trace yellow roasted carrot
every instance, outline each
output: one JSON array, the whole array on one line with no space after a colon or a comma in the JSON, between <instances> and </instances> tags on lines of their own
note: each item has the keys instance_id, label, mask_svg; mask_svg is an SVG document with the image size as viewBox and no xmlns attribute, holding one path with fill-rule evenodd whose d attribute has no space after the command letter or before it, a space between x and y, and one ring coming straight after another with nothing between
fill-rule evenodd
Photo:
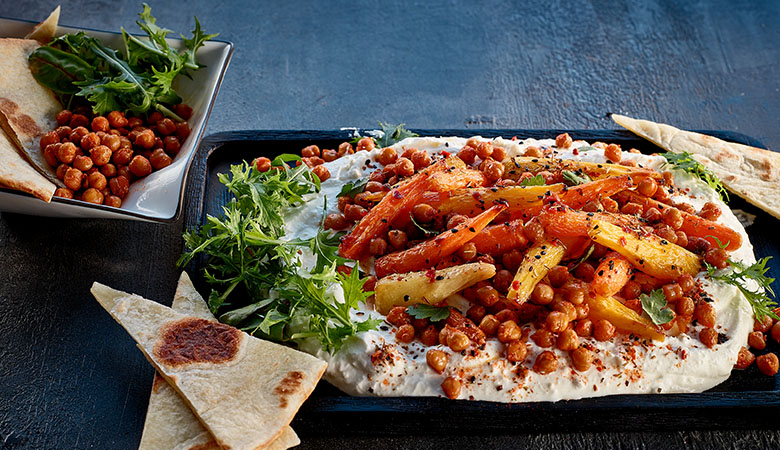
<instances>
[{"instance_id":1,"label":"yellow roasted carrot","mask_svg":"<svg viewBox=\"0 0 780 450\"><path fill-rule=\"evenodd\" d=\"M542 171L557 172L568 170L580 174L584 173L594 180L629 175L639 177L650 177L658 179L662 178L662 174L656 171L642 168L630 167L617 164L603 163L598 163L551 158L539 158L518 156L504 161L505 173L503 177L518 180L524 173L528 172L536 174Z\"/></svg>"},{"instance_id":2,"label":"yellow roasted carrot","mask_svg":"<svg viewBox=\"0 0 780 450\"><path fill-rule=\"evenodd\" d=\"M497 203L505 203L510 210L527 208L533 206L541 206L543 197L548 193L557 193L563 191L564 185L560 184L537 186L517 186L482 188L459 189L448 192L428 192L423 195L422 201L430 204L438 209L441 214L448 214L455 213L470 216L475 215Z\"/></svg>"},{"instance_id":3,"label":"yellow roasted carrot","mask_svg":"<svg viewBox=\"0 0 780 450\"><path fill-rule=\"evenodd\" d=\"M517 271L508 291L507 298L519 305L527 301L539 281L545 277L550 269L554 267L560 263L564 255L566 248L558 240L549 240L543 239L537 243L527 251L520 266Z\"/></svg>"},{"instance_id":4,"label":"yellow roasted carrot","mask_svg":"<svg viewBox=\"0 0 780 450\"><path fill-rule=\"evenodd\" d=\"M629 231L604 220L594 218L590 223L588 234L592 240L611 249L622 255L641 271L647 274L662 280L674 280L684 274L695 275L700 271L701 264L699 259L696 255L677 245L662 239L654 234L649 233L640 237L636 231Z\"/></svg>"},{"instance_id":5,"label":"yellow roasted carrot","mask_svg":"<svg viewBox=\"0 0 780 450\"><path fill-rule=\"evenodd\" d=\"M664 335L648 320L630 308L624 305L614 298L597 295L592 297L588 297L587 302L589 309L589 316L591 320L607 320L611 323L620 331L624 333L631 334L644 338L660 341L664 341Z\"/></svg>"}]
</instances>

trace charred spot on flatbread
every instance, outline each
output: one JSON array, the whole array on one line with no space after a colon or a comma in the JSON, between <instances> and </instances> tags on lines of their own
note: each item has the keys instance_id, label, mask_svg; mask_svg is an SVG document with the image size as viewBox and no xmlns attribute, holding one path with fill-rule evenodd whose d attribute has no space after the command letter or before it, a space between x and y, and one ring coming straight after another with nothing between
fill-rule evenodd
<instances>
[{"instance_id":1,"label":"charred spot on flatbread","mask_svg":"<svg viewBox=\"0 0 780 450\"><path fill-rule=\"evenodd\" d=\"M190 317L166 324L161 332L161 336L154 348L154 355L162 362L170 366L177 366L201 362L214 363L218 364L230 361L237 355L242 337L241 332L234 327L203 319Z\"/></svg>"},{"instance_id":2,"label":"charred spot on flatbread","mask_svg":"<svg viewBox=\"0 0 780 450\"><path fill-rule=\"evenodd\" d=\"M156 372L155 373L154 379L153 383L152 390L153 393L157 393L159 390L166 382L163 377Z\"/></svg>"},{"instance_id":3,"label":"charred spot on flatbread","mask_svg":"<svg viewBox=\"0 0 780 450\"><path fill-rule=\"evenodd\" d=\"M275 388L273 392L279 396L279 406L284 409L288 403L288 397L292 395L299 390L304 376L304 374L299 371L290 371L280 382Z\"/></svg>"},{"instance_id":4,"label":"charred spot on flatbread","mask_svg":"<svg viewBox=\"0 0 780 450\"><path fill-rule=\"evenodd\" d=\"M210 440L210 441L203 444L196 445L194 446L189 448L188 450L220 450L222 449L214 440ZM229 446L225 448L230 448Z\"/></svg>"}]
</instances>

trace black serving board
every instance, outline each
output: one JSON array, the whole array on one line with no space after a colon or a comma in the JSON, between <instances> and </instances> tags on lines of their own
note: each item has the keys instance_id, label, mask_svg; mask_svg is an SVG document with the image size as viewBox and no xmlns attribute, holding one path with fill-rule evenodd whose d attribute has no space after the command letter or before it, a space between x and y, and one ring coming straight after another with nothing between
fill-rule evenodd
<instances>
[{"instance_id":1,"label":"black serving board","mask_svg":"<svg viewBox=\"0 0 780 450\"><path fill-rule=\"evenodd\" d=\"M780 378L763 376L754 365L746 371L734 371L726 382L704 393L690 394L625 395L570 401L512 404L416 397L386 398L347 396L325 382L321 383L296 416L291 426L301 435L381 435L504 433L555 431L606 431L735 428L778 428L775 412L780 405ZM219 215L222 207L229 199L227 191L218 181L218 174L228 172L230 165L261 156L273 157L281 153L298 153L305 146L315 144L322 148L336 148L338 144L352 138L352 130L324 131L275 131L239 131L218 133L207 137L202 141L189 174L185 224L188 229L205 222L206 215ZM553 130L445 129L441 130L412 130L423 136L482 136L487 137L550 138L567 131L574 139L618 143L625 149L636 148L645 153L658 152L658 148L624 130ZM779 221L733 195L729 206L757 215L755 223L747 229L757 257L774 256L769 275L780 279L780 237L776 231ZM765 148L760 142L743 134L721 131L702 131L725 140ZM188 268L201 292L208 292L196 261ZM780 351L780 346L771 341L766 351Z\"/></svg>"}]
</instances>

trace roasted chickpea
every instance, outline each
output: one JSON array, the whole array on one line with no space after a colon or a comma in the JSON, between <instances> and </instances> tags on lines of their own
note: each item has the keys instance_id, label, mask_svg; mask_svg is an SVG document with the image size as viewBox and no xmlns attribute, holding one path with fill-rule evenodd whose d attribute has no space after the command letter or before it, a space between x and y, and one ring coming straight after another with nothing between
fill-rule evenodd
<instances>
[{"instance_id":1,"label":"roasted chickpea","mask_svg":"<svg viewBox=\"0 0 780 450\"><path fill-rule=\"evenodd\" d=\"M121 166L129 164L133 157L134 153L132 149L123 147L112 153L112 161L117 165Z\"/></svg>"},{"instance_id":2,"label":"roasted chickpea","mask_svg":"<svg viewBox=\"0 0 780 450\"><path fill-rule=\"evenodd\" d=\"M470 145L475 148L475 150L477 155L480 159L485 160L488 158L490 158L493 152L493 146L492 142L488 141L478 141Z\"/></svg>"},{"instance_id":3,"label":"roasted chickpea","mask_svg":"<svg viewBox=\"0 0 780 450\"><path fill-rule=\"evenodd\" d=\"M719 248L715 247L711 247L710 249L706 251L704 258L706 262L720 269L722 269L728 266L728 255L724 249Z\"/></svg>"},{"instance_id":4,"label":"roasted chickpea","mask_svg":"<svg viewBox=\"0 0 780 450\"><path fill-rule=\"evenodd\" d=\"M425 151L419 150L412 154L411 160L413 164L416 171L426 168L432 164L432 159L429 153Z\"/></svg>"},{"instance_id":5,"label":"roasted chickpea","mask_svg":"<svg viewBox=\"0 0 780 450\"><path fill-rule=\"evenodd\" d=\"M552 287L557 288L561 287L569 280L570 276L568 269L564 266L559 265L552 268L548 273L548 278Z\"/></svg>"},{"instance_id":6,"label":"roasted chickpea","mask_svg":"<svg viewBox=\"0 0 780 450\"><path fill-rule=\"evenodd\" d=\"M191 131L187 122L180 122L176 124L177 127L176 136L179 140L179 141L183 143L189 135L190 135Z\"/></svg>"},{"instance_id":7,"label":"roasted chickpea","mask_svg":"<svg viewBox=\"0 0 780 450\"><path fill-rule=\"evenodd\" d=\"M593 326L593 337L599 341L607 341L613 338L616 332L615 326L609 321L604 319L600 319L595 322Z\"/></svg>"},{"instance_id":8,"label":"roasted chickpea","mask_svg":"<svg viewBox=\"0 0 780 450\"><path fill-rule=\"evenodd\" d=\"M271 160L266 157L259 157L252 160L252 165L260 172L265 172L271 169ZM117 161L117 164L124 164L122 163Z\"/></svg>"},{"instance_id":9,"label":"roasted chickpea","mask_svg":"<svg viewBox=\"0 0 780 450\"><path fill-rule=\"evenodd\" d=\"M82 177L83 173L79 170L74 168L69 168L66 172L63 179L65 186L73 191L78 191L81 187L82 181Z\"/></svg>"},{"instance_id":10,"label":"roasted chickpea","mask_svg":"<svg viewBox=\"0 0 780 450\"><path fill-rule=\"evenodd\" d=\"M625 299L633 299L638 298L642 291L640 284L634 281L628 281L622 290L622 294Z\"/></svg>"},{"instance_id":11,"label":"roasted chickpea","mask_svg":"<svg viewBox=\"0 0 780 450\"><path fill-rule=\"evenodd\" d=\"M499 162L503 161L507 156L507 151L505 148L501 147L494 146L493 151L491 155L491 158Z\"/></svg>"},{"instance_id":12,"label":"roasted chickpea","mask_svg":"<svg viewBox=\"0 0 780 450\"><path fill-rule=\"evenodd\" d=\"M183 103L179 103L181 104L174 105L173 109L177 116L185 120L189 120L192 116L194 110L188 105Z\"/></svg>"},{"instance_id":13,"label":"roasted chickpea","mask_svg":"<svg viewBox=\"0 0 780 450\"><path fill-rule=\"evenodd\" d=\"M555 353L548 351L542 351L537 357L534 363L533 368L534 372L544 375L551 373L557 370L558 362Z\"/></svg>"},{"instance_id":14,"label":"roasted chickpea","mask_svg":"<svg viewBox=\"0 0 780 450\"><path fill-rule=\"evenodd\" d=\"M694 312L694 316L699 323L706 327L715 327L716 316L714 307L710 303L702 302L696 306Z\"/></svg>"},{"instance_id":15,"label":"roasted chickpea","mask_svg":"<svg viewBox=\"0 0 780 450\"><path fill-rule=\"evenodd\" d=\"M471 342L467 335L460 331L452 331L447 337L447 344L454 352L459 352L468 348Z\"/></svg>"},{"instance_id":16,"label":"roasted chickpea","mask_svg":"<svg viewBox=\"0 0 780 450\"><path fill-rule=\"evenodd\" d=\"M110 126L114 128L123 128L128 125L128 121L125 117L124 114L118 111L112 111L107 115L107 119Z\"/></svg>"},{"instance_id":17,"label":"roasted chickpea","mask_svg":"<svg viewBox=\"0 0 780 450\"><path fill-rule=\"evenodd\" d=\"M73 191L67 188L57 188L54 193L54 196L64 198L72 199L74 198L73 193Z\"/></svg>"},{"instance_id":18,"label":"roasted chickpea","mask_svg":"<svg viewBox=\"0 0 780 450\"><path fill-rule=\"evenodd\" d=\"M704 219L714 221L718 219L721 214L721 210L715 203L711 202L706 202L703 206L701 210L698 215Z\"/></svg>"},{"instance_id":19,"label":"roasted chickpea","mask_svg":"<svg viewBox=\"0 0 780 450\"><path fill-rule=\"evenodd\" d=\"M353 204L350 204L345 207L345 216L348 221L353 222L359 221L364 216L367 214L367 210L361 206Z\"/></svg>"},{"instance_id":20,"label":"roasted chickpea","mask_svg":"<svg viewBox=\"0 0 780 450\"><path fill-rule=\"evenodd\" d=\"M349 142L343 142L339 145L337 153L338 157L342 157L348 154L353 154L354 150L352 146Z\"/></svg>"},{"instance_id":21,"label":"roasted chickpea","mask_svg":"<svg viewBox=\"0 0 780 450\"><path fill-rule=\"evenodd\" d=\"M545 322L546 328L550 331L555 333L559 333L566 329L570 321L568 317L565 313L558 311L551 311L547 316Z\"/></svg>"},{"instance_id":22,"label":"roasted chickpea","mask_svg":"<svg viewBox=\"0 0 780 450\"><path fill-rule=\"evenodd\" d=\"M47 150L51 148L53 152L56 151L56 159L63 163L68 164L72 163L76 157L77 153L77 149L75 145L70 142L59 144L52 144L46 147Z\"/></svg>"},{"instance_id":23,"label":"roasted chickpea","mask_svg":"<svg viewBox=\"0 0 780 450\"><path fill-rule=\"evenodd\" d=\"M676 240L676 244L684 248L687 248L688 244L688 238L685 232L681 231L677 231L676 234L677 238Z\"/></svg>"},{"instance_id":24,"label":"roasted chickpea","mask_svg":"<svg viewBox=\"0 0 780 450\"><path fill-rule=\"evenodd\" d=\"M621 161L622 157L621 149L619 145L615 144L609 144L604 151L604 154L607 159L607 162L617 163Z\"/></svg>"},{"instance_id":25,"label":"roasted chickpea","mask_svg":"<svg viewBox=\"0 0 780 450\"><path fill-rule=\"evenodd\" d=\"M571 351L570 356L572 360L572 364L576 371L582 372L586 371L591 367L593 358L592 353L590 350L582 346L579 346Z\"/></svg>"},{"instance_id":26,"label":"roasted chickpea","mask_svg":"<svg viewBox=\"0 0 780 450\"><path fill-rule=\"evenodd\" d=\"M525 342L521 340L514 340L516 341L509 342L506 347L506 357L508 361L515 362L520 362L524 361L527 356L528 350L527 346Z\"/></svg>"},{"instance_id":27,"label":"roasted chickpea","mask_svg":"<svg viewBox=\"0 0 780 450\"><path fill-rule=\"evenodd\" d=\"M87 202L97 204L102 204L104 199L103 194L98 190L94 188L87 188L82 195L82 199Z\"/></svg>"},{"instance_id":28,"label":"roasted chickpea","mask_svg":"<svg viewBox=\"0 0 780 450\"><path fill-rule=\"evenodd\" d=\"M534 341L539 347L546 348L550 348L554 346L556 342L556 338L555 334L546 329L542 328L530 335L530 339Z\"/></svg>"},{"instance_id":29,"label":"roasted chickpea","mask_svg":"<svg viewBox=\"0 0 780 450\"><path fill-rule=\"evenodd\" d=\"M579 339L576 333L573 329L569 328L564 330L559 334L556 345L561 350L568 351L576 349L579 345Z\"/></svg>"},{"instance_id":30,"label":"roasted chickpea","mask_svg":"<svg viewBox=\"0 0 780 450\"><path fill-rule=\"evenodd\" d=\"M422 343L427 346L433 346L438 344L438 331L434 325L428 325L425 329L420 332L419 338Z\"/></svg>"},{"instance_id":31,"label":"roasted chickpea","mask_svg":"<svg viewBox=\"0 0 780 450\"><path fill-rule=\"evenodd\" d=\"M658 188L658 184L654 179L650 178L646 178L641 180L637 186L637 191L641 194L647 197L652 197L655 193Z\"/></svg>"},{"instance_id":32,"label":"roasted chickpea","mask_svg":"<svg viewBox=\"0 0 780 450\"><path fill-rule=\"evenodd\" d=\"M88 175L88 182L90 187L101 191L106 188L107 184L107 179L102 173L98 172L93 172Z\"/></svg>"},{"instance_id":33,"label":"roasted chickpea","mask_svg":"<svg viewBox=\"0 0 780 450\"><path fill-rule=\"evenodd\" d=\"M491 183L497 181L503 177L504 173L504 168L503 164L499 162L492 159L485 159L480 166L480 169L483 173L486 179Z\"/></svg>"},{"instance_id":34,"label":"roasted chickpea","mask_svg":"<svg viewBox=\"0 0 780 450\"><path fill-rule=\"evenodd\" d=\"M576 320L577 316L576 308L571 302L563 300L558 301L553 301L553 310L562 312L566 315L569 321Z\"/></svg>"},{"instance_id":35,"label":"roasted chickpea","mask_svg":"<svg viewBox=\"0 0 780 450\"><path fill-rule=\"evenodd\" d=\"M457 253L460 258L464 261L469 262L474 260L477 256L477 249L475 244L471 242L468 242L459 248Z\"/></svg>"},{"instance_id":36,"label":"roasted chickpea","mask_svg":"<svg viewBox=\"0 0 780 450\"><path fill-rule=\"evenodd\" d=\"M370 151L374 149L375 147L375 143L373 139L369 137L364 137L359 140L356 146L356 151Z\"/></svg>"},{"instance_id":37,"label":"roasted chickpea","mask_svg":"<svg viewBox=\"0 0 780 450\"><path fill-rule=\"evenodd\" d=\"M316 145L310 145L306 147L304 147L301 151L302 158L303 157L312 157L314 156L319 157L321 154L320 148Z\"/></svg>"},{"instance_id":38,"label":"roasted chickpea","mask_svg":"<svg viewBox=\"0 0 780 450\"><path fill-rule=\"evenodd\" d=\"M538 283L534 289L531 295L531 301L536 304L541 305L546 305L550 304L553 300L554 295L554 291L552 287L545 283Z\"/></svg>"},{"instance_id":39,"label":"roasted chickpea","mask_svg":"<svg viewBox=\"0 0 780 450\"><path fill-rule=\"evenodd\" d=\"M485 334L487 336L492 336L496 334L499 328L500 323L495 316L489 314L484 316L480 322L479 327Z\"/></svg>"},{"instance_id":40,"label":"roasted chickpea","mask_svg":"<svg viewBox=\"0 0 780 450\"><path fill-rule=\"evenodd\" d=\"M637 203L632 202L628 202L621 208L621 212L624 214L637 215L643 213L643 206Z\"/></svg>"},{"instance_id":41,"label":"roasted chickpea","mask_svg":"<svg viewBox=\"0 0 780 450\"><path fill-rule=\"evenodd\" d=\"M662 221L662 214L656 207L651 207L644 211L642 216L647 222L652 224Z\"/></svg>"},{"instance_id":42,"label":"roasted chickpea","mask_svg":"<svg viewBox=\"0 0 780 450\"><path fill-rule=\"evenodd\" d=\"M696 286L695 280L690 274L684 274L677 280L677 284L679 284L684 294L689 294Z\"/></svg>"},{"instance_id":43,"label":"roasted chickpea","mask_svg":"<svg viewBox=\"0 0 780 450\"><path fill-rule=\"evenodd\" d=\"M61 126L69 124L72 117L72 112L68 110L61 110L56 116L56 118L57 124Z\"/></svg>"},{"instance_id":44,"label":"roasted chickpea","mask_svg":"<svg viewBox=\"0 0 780 450\"><path fill-rule=\"evenodd\" d=\"M573 141L571 137L568 133L564 133L557 136L556 135L555 144L558 148L568 148L572 145Z\"/></svg>"},{"instance_id":45,"label":"roasted chickpea","mask_svg":"<svg viewBox=\"0 0 780 450\"><path fill-rule=\"evenodd\" d=\"M68 125L73 128L81 127L85 127L90 124L88 119L85 115L79 114L73 114L68 124Z\"/></svg>"},{"instance_id":46,"label":"roasted chickpea","mask_svg":"<svg viewBox=\"0 0 780 450\"><path fill-rule=\"evenodd\" d=\"M99 145L100 145L101 140L96 133L89 133L81 138L80 142L80 147L84 150L89 150Z\"/></svg>"},{"instance_id":47,"label":"roasted chickpea","mask_svg":"<svg viewBox=\"0 0 780 450\"><path fill-rule=\"evenodd\" d=\"M672 283L670 284L664 285L662 289L667 301L671 303L675 303L683 297L683 291L680 285L676 283Z\"/></svg>"},{"instance_id":48,"label":"roasted chickpea","mask_svg":"<svg viewBox=\"0 0 780 450\"><path fill-rule=\"evenodd\" d=\"M164 118L157 123L156 128L159 134L163 136L167 136L172 135L176 133L176 124L169 118Z\"/></svg>"},{"instance_id":49,"label":"roasted chickpea","mask_svg":"<svg viewBox=\"0 0 780 450\"><path fill-rule=\"evenodd\" d=\"M740 349L737 360L734 367L737 369L742 369L742 370L746 369L751 365L752 365L756 358L748 349L743 346Z\"/></svg>"},{"instance_id":50,"label":"roasted chickpea","mask_svg":"<svg viewBox=\"0 0 780 450\"><path fill-rule=\"evenodd\" d=\"M372 255L376 256L380 256L386 254L388 245L386 240L380 237L381 238L377 238L371 239L369 246L369 251Z\"/></svg>"},{"instance_id":51,"label":"roasted chickpea","mask_svg":"<svg viewBox=\"0 0 780 450\"><path fill-rule=\"evenodd\" d=\"M163 139L163 147L168 154L174 155L178 154L181 148L181 144L179 140L176 136L165 136Z\"/></svg>"},{"instance_id":52,"label":"roasted chickpea","mask_svg":"<svg viewBox=\"0 0 780 450\"><path fill-rule=\"evenodd\" d=\"M468 165L470 165L474 163L476 159L477 155L476 150L472 147L467 145L462 148L458 151L457 155L462 161Z\"/></svg>"},{"instance_id":53,"label":"roasted chickpea","mask_svg":"<svg viewBox=\"0 0 780 450\"><path fill-rule=\"evenodd\" d=\"M499 269L493 279L494 288L501 292L507 292L514 277L514 275L509 270L505 269Z\"/></svg>"},{"instance_id":54,"label":"roasted chickpea","mask_svg":"<svg viewBox=\"0 0 780 450\"><path fill-rule=\"evenodd\" d=\"M763 350L766 346L766 337L763 332L758 331L754 331L749 333L747 342L748 342L749 347L759 350ZM717 339L717 332L716 337Z\"/></svg>"},{"instance_id":55,"label":"roasted chickpea","mask_svg":"<svg viewBox=\"0 0 780 450\"><path fill-rule=\"evenodd\" d=\"M482 305L486 307L490 307L494 305L498 302L499 297L499 293L494 287L490 286L481 286L476 291L476 298L478 302Z\"/></svg>"},{"instance_id":56,"label":"roasted chickpea","mask_svg":"<svg viewBox=\"0 0 780 450\"><path fill-rule=\"evenodd\" d=\"M442 373L446 367L448 360L448 355L444 351L437 349L429 349L426 354L426 360L429 366L436 372L440 374Z\"/></svg>"},{"instance_id":57,"label":"roasted chickpea","mask_svg":"<svg viewBox=\"0 0 780 450\"><path fill-rule=\"evenodd\" d=\"M147 116L146 121L148 124L152 125L157 123L163 119L163 117L162 113L158 111L153 112Z\"/></svg>"},{"instance_id":58,"label":"roasted chickpea","mask_svg":"<svg viewBox=\"0 0 780 450\"><path fill-rule=\"evenodd\" d=\"M775 342L776 342L780 343L780 322L776 322L773 326L771 330L771 336Z\"/></svg>"},{"instance_id":59,"label":"roasted chickpea","mask_svg":"<svg viewBox=\"0 0 780 450\"><path fill-rule=\"evenodd\" d=\"M98 116L92 119L91 126L92 131L97 132L108 132L110 128L109 122L107 118L102 116Z\"/></svg>"},{"instance_id":60,"label":"roasted chickpea","mask_svg":"<svg viewBox=\"0 0 780 450\"><path fill-rule=\"evenodd\" d=\"M505 343L513 341L519 339L522 335L522 331L515 321L507 320L499 325L497 332L497 337L500 342Z\"/></svg>"},{"instance_id":61,"label":"roasted chickpea","mask_svg":"<svg viewBox=\"0 0 780 450\"><path fill-rule=\"evenodd\" d=\"M55 172L56 175L59 180L63 180L66 172L70 167L70 166L64 163L60 163Z\"/></svg>"},{"instance_id":62,"label":"roasted chickpea","mask_svg":"<svg viewBox=\"0 0 780 450\"><path fill-rule=\"evenodd\" d=\"M545 233L544 228L538 220L532 219L525 223L523 227L523 231L528 240L532 242L536 242L540 241L544 239Z\"/></svg>"},{"instance_id":63,"label":"roasted chickpea","mask_svg":"<svg viewBox=\"0 0 780 450\"><path fill-rule=\"evenodd\" d=\"M408 240L407 235L404 231L395 229L388 232L388 242L393 249L398 250L406 247Z\"/></svg>"},{"instance_id":64,"label":"roasted chickpea","mask_svg":"<svg viewBox=\"0 0 780 450\"><path fill-rule=\"evenodd\" d=\"M106 195L105 198L104 203L105 205L117 208L121 207L122 201L120 198L114 195Z\"/></svg>"},{"instance_id":65,"label":"roasted chickpea","mask_svg":"<svg viewBox=\"0 0 780 450\"><path fill-rule=\"evenodd\" d=\"M144 149L152 149L155 144L155 136L153 131L149 129L146 129L137 134L135 138L134 143L137 147Z\"/></svg>"},{"instance_id":66,"label":"roasted chickpea","mask_svg":"<svg viewBox=\"0 0 780 450\"><path fill-rule=\"evenodd\" d=\"M413 341L415 337L415 331L414 327L410 324L404 324L399 327L395 332L395 336L398 341L404 343L409 343Z\"/></svg>"},{"instance_id":67,"label":"roasted chickpea","mask_svg":"<svg viewBox=\"0 0 780 450\"><path fill-rule=\"evenodd\" d=\"M756 360L757 368L765 375L769 376L773 376L778 373L779 364L778 357L773 353L768 353L758 357Z\"/></svg>"},{"instance_id":68,"label":"roasted chickpea","mask_svg":"<svg viewBox=\"0 0 780 450\"><path fill-rule=\"evenodd\" d=\"M591 337L593 330L593 322L589 319L584 319L578 321L574 329L578 336L583 337Z\"/></svg>"},{"instance_id":69,"label":"roasted chickpea","mask_svg":"<svg viewBox=\"0 0 780 450\"><path fill-rule=\"evenodd\" d=\"M414 165L410 159L406 158L400 158L394 165L394 173L400 177L404 177L413 175L415 170Z\"/></svg>"},{"instance_id":70,"label":"roasted chickpea","mask_svg":"<svg viewBox=\"0 0 780 450\"><path fill-rule=\"evenodd\" d=\"M112 193L116 196L122 199L126 196L129 190L129 182L127 178L121 174L109 180L109 187Z\"/></svg>"},{"instance_id":71,"label":"roasted chickpea","mask_svg":"<svg viewBox=\"0 0 780 450\"><path fill-rule=\"evenodd\" d=\"M540 158L544 156L543 152L539 147L535 146L529 146L525 149L524 154L524 156L529 157Z\"/></svg>"},{"instance_id":72,"label":"roasted chickpea","mask_svg":"<svg viewBox=\"0 0 780 450\"><path fill-rule=\"evenodd\" d=\"M702 329L699 333L699 339L705 346L709 348L713 348L717 344L718 336L717 331L712 328L707 327Z\"/></svg>"},{"instance_id":73,"label":"roasted chickpea","mask_svg":"<svg viewBox=\"0 0 780 450\"><path fill-rule=\"evenodd\" d=\"M508 321L518 322L518 315L516 311L506 308L501 310L495 314L496 317L499 321L501 323Z\"/></svg>"},{"instance_id":74,"label":"roasted chickpea","mask_svg":"<svg viewBox=\"0 0 780 450\"><path fill-rule=\"evenodd\" d=\"M441 385L442 389L446 396L450 399L455 399L459 397L461 390L462 386L461 381L454 377L450 376L443 381Z\"/></svg>"},{"instance_id":75,"label":"roasted chickpea","mask_svg":"<svg viewBox=\"0 0 780 450\"><path fill-rule=\"evenodd\" d=\"M695 304L693 300L689 297L682 297L677 303L676 308L677 314L681 316L685 316L690 317L693 315L695 308Z\"/></svg>"},{"instance_id":76,"label":"roasted chickpea","mask_svg":"<svg viewBox=\"0 0 780 450\"><path fill-rule=\"evenodd\" d=\"M341 230L346 228L349 224L343 214L337 213L334 213L327 215L323 223L323 227L326 229Z\"/></svg>"}]
</instances>

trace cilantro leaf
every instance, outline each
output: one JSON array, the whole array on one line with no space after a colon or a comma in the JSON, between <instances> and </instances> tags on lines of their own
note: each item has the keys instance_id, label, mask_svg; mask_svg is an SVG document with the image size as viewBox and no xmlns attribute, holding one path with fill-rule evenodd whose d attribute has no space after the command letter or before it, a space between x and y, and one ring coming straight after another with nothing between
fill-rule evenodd
<instances>
[{"instance_id":1,"label":"cilantro leaf","mask_svg":"<svg viewBox=\"0 0 780 450\"><path fill-rule=\"evenodd\" d=\"M346 196L353 198L358 194L362 192L369 180L368 178L361 178L361 179L354 181L349 182L344 185L338 195L339 197Z\"/></svg>"},{"instance_id":2,"label":"cilantro leaf","mask_svg":"<svg viewBox=\"0 0 780 450\"><path fill-rule=\"evenodd\" d=\"M563 170L562 174L565 184L569 186L574 186L593 181L588 175L583 172L579 173L573 171L567 170Z\"/></svg>"},{"instance_id":3,"label":"cilantro leaf","mask_svg":"<svg viewBox=\"0 0 780 450\"><path fill-rule=\"evenodd\" d=\"M660 325L668 323L674 318L674 314L667 306L666 298L662 289L656 289L651 292L650 295L644 294L640 295L640 299L643 310L647 313L650 318L655 325Z\"/></svg>"},{"instance_id":4,"label":"cilantro leaf","mask_svg":"<svg viewBox=\"0 0 780 450\"><path fill-rule=\"evenodd\" d=\"M383 132L383 136L379 139L375 139L377 146L381 148L388 147L405 139L411 137L416 137L419 135L406 129L404 124L392 125L387 123L379 122L380 127Z\"/></svg>"},{"instance_id":5,"label":"cilantro leaf","mask_svg":"<svg viewBox=\"0 0 780 450\"><path fill-rule=\"evenodd\" d=\"M772 298L776 296L772 287L775 280L765 275L768 270L767 264L771 257L765 257L750 265L729 259L728 261L732 268L730 272L721 273L717 268L705 262L705 267L710 278L736 287L748 301L757 320L763 321L766 316L776 319L780 319L773 309L777 307L777 302ZM746 286L747 280L753 280L758 286L758 290L751 290Z\"/></svg>"},{"instance_id":6,"label":"cilantro leaf","mask_svg":"<svg viewBox=\"0 0 780 450\"><path fill-rule=\"evenodd\" d=\"M413 317L417 319L422 319L427 318L432 322L438 322L447 319L450 315L450 308L447 306L441 307L420 303L411 306L407 308L407 312Z\"/></svg>"},{"instance_id":7,"label":"cilantro leaf","mask_svg":"<svg viewBox=\"0 0 780 450\"><path fill-rule=\"evenodd\" d=\"M536 175L534 176L521 181L519 184L521 186L541 186L546 185L546 181L544 177L541 175Z\"/></svg>"},{"instance_id":8,"label":"cilantro leaf","mask_svg":"<svg viewBox=\"0 0 780 450\"><path fill-rule=\"evenodd\" d=\"M674 153L676 152L667 152L661 155L666 159L668 164L673 166L674 168L682 170L700 179L706 183L719 194L721 198L724 202L728 202L729 198L728 192L716 175L693 157L694 156L687 152Z\"/></svg>"}]
</instances>

